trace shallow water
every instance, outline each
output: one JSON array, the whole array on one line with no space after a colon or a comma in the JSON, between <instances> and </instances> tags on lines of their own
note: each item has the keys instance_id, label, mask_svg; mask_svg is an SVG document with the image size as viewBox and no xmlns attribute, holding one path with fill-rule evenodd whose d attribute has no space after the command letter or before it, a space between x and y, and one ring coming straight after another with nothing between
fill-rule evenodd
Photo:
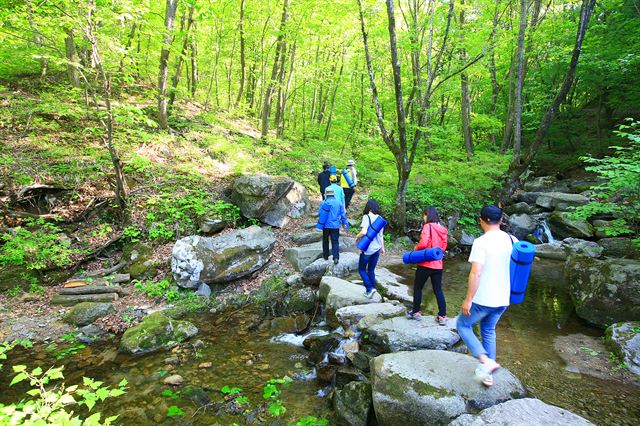
<instances>
[{"instance_id":1,"label":"shallow water","mask_svg":"<svg viewBox=\"0 0 640 426\"><path fill-rule=\"evenodd\" d=\"M597 424L640 425L640 387L569 372L565 370L565 364L553 348L555 337L579 333L599 337L603 335L603 331L589 326L576 316L563 277L563 262L536 259L524 303L511 306L502 317L497 328L497 357L499 362L517 376L534 397L569 410L584 417ZM466 294L469 265L460 258L444 262L443 287L447 303L448 316L453 317L459 313L461 304ZM437 304L429 281L425 286L422 309L425 314L436 315ZM405 284L413 287L414 267L398 265L389 269L405 278Z\"/></svg>"},{"instance_id":2,"label":"shallow water","mask_svg":"<svg viewBox=\"0 0 640 426\"><path fill-rule=\"evenodd\" d=\"M24 386L9 387L11 363L44 367L66 364L65 377L67 384L79 383L83 375L102 380L113 386L125 377L129 382L128 394L108 401L97 409L108 415L119 414L119 424L134 425L169 424L228 425L232 423L244 424L244 417L209 412L184 399L173 400L159 395L170 386L162 385L163 377L179 373L188 385L204 388L213 401L221 401L220 388L225 385L240 387L254 405L262 401L262 388L267 380L287 375L295 378L289 387L283 390L281 398L287 411L281 424L289 424L306 415L312 415L333 420L330 399L322 385L316 379L313 371L306 363L307 351L299 346L302 339L291 335L281 336L304 327L305 317L266 320L256 331L249 331L259 316L249 309L215 316L202 314L193 320L200 330L198 336L205 344L196 357L190 357L170 370L163 360L174 355L170 352L134 357L117 354L115 343L89 346L80 353L57 362L41 348L30 351L14 350L0 377L0 402L16 401L26 391ZM586 325L576 317L562 278L562 263L537 260L525 302L506 311L498 326L498 361L515 374L535 397L570 410L598 424L640 424L640 388L611 381L602 380L565 371L563 362L552 347L556 336L578 333L601 337L602 331ZM450 318L456 314L464 297L469 266L461 259L446 261L443 283ZM432 314L436 313L436 302L428 283L422 312ZM407 284L412 285L414 271L409 267L401 265L390 268L404 278ZM166 418L167 409L174 404L186 412L178 419ZM212 368L199 369L198 364L211 361ZM265 424L273 424L276 420L264 415Z\"/></svg>"}]
</instances>

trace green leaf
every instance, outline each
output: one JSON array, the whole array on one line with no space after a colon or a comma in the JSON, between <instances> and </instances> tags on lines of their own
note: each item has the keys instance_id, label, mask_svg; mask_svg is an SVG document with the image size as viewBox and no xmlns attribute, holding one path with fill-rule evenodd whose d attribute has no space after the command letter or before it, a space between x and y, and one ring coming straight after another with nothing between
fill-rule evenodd
<instances>
[{"instance_id":1,"label":"green leaf","mask_svg":"<svg viewBox=\"0 0 640 426\"><path fill-rule=\"evenodd\" d=\"M128 383L127 379L125 378L124 378L119 382L118 387L125 387Z\"/></svg>"},{"instance_id":2,"label":"green leaf","mask_svg":"<svg viewBox=\"0 0 640 426\"><path fill-rule=\"evenodd\" d=\"M10 384L10 386L14 386L13 385L21 382L27 378L28 377L26 373L22 372L24 373L20 373L14 377Z\"/></svg>"},{"instance_id":3,"label":"green leaf","mask_svg":"<svg viewBox=\"0 0 640 426\"><path fill-rule=\"evenodd\" d=\"M171 406L168 408L166 416L169 417L179 417L184 415L185 414L183 410L178 407L174 405L175 406Z\"/></svg>"}]
</instances>

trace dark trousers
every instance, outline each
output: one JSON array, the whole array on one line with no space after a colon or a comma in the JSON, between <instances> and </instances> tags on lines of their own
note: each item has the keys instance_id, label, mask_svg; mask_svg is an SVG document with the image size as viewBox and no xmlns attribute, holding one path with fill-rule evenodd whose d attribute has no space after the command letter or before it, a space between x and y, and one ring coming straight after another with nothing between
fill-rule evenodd
<instances>
[{"instance_id":1,"label":"dark trousers","mask_svg":"<svg viewBox=\"0 0 640 426\"><path fill-rule=\"evenodd\" d=\"M328 228L324 228L323 231L322 248L323 246L323 257L326 261L329 256L329 239L331 239L331 253L334 259L339 259L339 229Z\"/></svg>"},{"instance_id":2,"label":"dark trousers","mask_svg":"<svg viewBox=\"0 0 640 426\"><path fill-rule=\"evenodd\" d=\"M413 312L421 311L422 291L424 286L428 278L431 277L432 288L435 294L438 306L438 316L446 316L446 303L442 288L442 275L443 271L440 269L435 269L419 266L418 265L416 272L414 283Z\"/></svg>"},{"instance_id":3,"label":"dark trousers","mask_svg":"<svg viewBox=\"0 0 640 426\"><path fill-rule=\"evenodd\" d=\"M366 255L363 253L360 254L359 261L358 270L367 291L372 291L375 287L375 268L378 262L380 255L381 250L380 250L370 255Z\"/></svg>"},{"instance_id":4,"label":"dark trousers","mask_svg":"<svg viewBox=\"0 0 640 426\"><path fill-rule=\"evenodd\" d=\"M343 188L345 197L345 209L349 207L351 200L355 192L356 191L352 188Z\"/></svg>"}]
</instances>

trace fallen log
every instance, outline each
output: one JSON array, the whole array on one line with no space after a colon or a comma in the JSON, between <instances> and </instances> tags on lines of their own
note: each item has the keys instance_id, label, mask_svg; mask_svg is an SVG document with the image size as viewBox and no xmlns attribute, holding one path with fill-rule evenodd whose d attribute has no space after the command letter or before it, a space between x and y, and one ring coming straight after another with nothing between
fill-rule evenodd
<instances>
[{"instance_id":1,"label":"fallen log","mask_svg":"<svg viewBox=\"0 0 640 426\"><path fill-rule=\"evenodd\" d=\"M72 306L84 302L112 302L118 299L118 293L106 293L104 294L92 294L70 295L66 295L58 294L53 296L50 302L51 305Z\"/></svg>"},{"instance_id":2,"label":"fallen log","mask_svg":"<svg viewBox=\"0 0 640 426\"><path fill-rule=\"evenodd\" d=\"M122 287L118 286L100 286L92 285L90 286L78 287L64 288L60 290L59 295L86 295L103 294L116 293L121 296L128 294Z\"/></svg>"}]
</instances>

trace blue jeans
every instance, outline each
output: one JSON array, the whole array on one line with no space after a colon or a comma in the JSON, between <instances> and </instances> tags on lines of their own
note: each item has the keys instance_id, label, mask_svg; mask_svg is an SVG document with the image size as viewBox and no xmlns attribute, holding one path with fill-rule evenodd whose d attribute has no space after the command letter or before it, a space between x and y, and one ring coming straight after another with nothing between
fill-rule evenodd
<instances>
[{"instance_id":1,"label":"blue jeans","mask_svg":"<svg viewBox=\"0 0 640 426\"><path fill-rule=\"evenodd\" d=\"M367 291L373 290L375 286L375 268L379 259L381 250L380 250L370 255L366 255L363 253L360 254L358 269L360 275L363 281L365 287Z\"/></svg>"},{"instance_id":2,"label":"blue jeans","mask_svg":"<svg viewBox=\"0 0 640 426\"><path fill-rule=\"evenodd\" d=\"M461 337L471 352L473 356L477 358L481 355L485 355L494 360L496 359L496 338L495 327L501 316L506 310L508 306L498 307L488 307L472 303L470 311L470 316L466 316L461 313L457 319L457 329ZM472 327L480 321L480 327L482 340L482 344L474 333Z\"/></svg>"}]
</instances>

